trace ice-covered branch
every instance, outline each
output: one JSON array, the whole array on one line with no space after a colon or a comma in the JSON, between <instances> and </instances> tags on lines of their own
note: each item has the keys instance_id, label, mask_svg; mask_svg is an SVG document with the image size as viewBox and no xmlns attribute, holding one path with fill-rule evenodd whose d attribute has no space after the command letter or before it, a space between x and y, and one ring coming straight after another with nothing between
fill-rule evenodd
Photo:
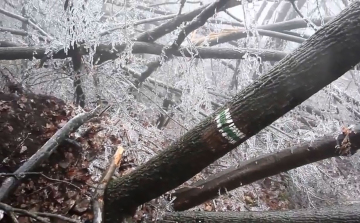
<instances>
[{"instance_id":1,"label":"ice-covered branch","mask_svg":"<svg viewBox=\"0 0 360 223\"><path fill-rule=\"evenodd\" d=\"M318 139L313 142L305 143L301 145L292 147L281 151L261 156L241 163L239 166L227 169L219 173L214 176L210 176L207 180L197 182L190 186L176 190L172 195L176 197L173 206L176 211L181 211L189 209L216 197L220 194L223 194L242 186L252 183L263 178L268 177L305 165L322 160L341 155L341 151L337 147L345 138L347 136L341 133L336 137L329 135ZM351 154L354 154L360 147L360 132L353 132L349 135L350 139L350 146Z\"/></svg>"}]
</instances>

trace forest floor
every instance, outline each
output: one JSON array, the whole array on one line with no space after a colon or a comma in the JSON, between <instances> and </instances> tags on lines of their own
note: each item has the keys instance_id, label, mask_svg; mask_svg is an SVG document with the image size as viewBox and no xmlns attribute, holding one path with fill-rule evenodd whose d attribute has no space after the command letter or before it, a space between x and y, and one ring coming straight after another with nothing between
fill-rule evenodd
<instances>
[{"instance_id":1,"label":"forest floor","mask_svg":"<svg viewBox=\"0 0 360 223\"><path fill-rule=\"evenodd\" d=\"M91 207L91 200L93 192L98 184L92 175L90 168L91 162L104 154L104 144L115 146L121 144L122 138L114 135L103 133L102 128L106 123L108 117L104 115L100 120L95 118L81 127L76 133L72 133L55 151L45 163L29 172L17 177L22 179L15 191L11 192L3 202L14 207L36 212L44 212L62 215L82 221L93 218ZM79 112L75 106L69 105L57 98L51 96L28 93L15 94L8 92L0 92L0 181L1 185L16 170L40 148L62 127ZM256 184L260 193L246 192L240 199L245 209L234 207L231 196L223 196L220 204L210 201L198 207L202 210L209 211L222 211L231 210L246 211L258 206L262 203L272 210L281 210L288 209L289 202L285 194L286 188L279 182L267 178L261 183ZM139 222L146 216L147 221L159 217L156 208L158 200L155 200L141 207L135 216L135 220ZM134 165L131 157L123 156L120 168L115 175L120 176L129 172ZM22 216L17 220L21 223L30 223L31 219L26 216ZM65 222L55 218L50 222ZM12 222L5 218L0 222ZM198 177L205 177L200 173Z\"/></svg>"}]
</instances>

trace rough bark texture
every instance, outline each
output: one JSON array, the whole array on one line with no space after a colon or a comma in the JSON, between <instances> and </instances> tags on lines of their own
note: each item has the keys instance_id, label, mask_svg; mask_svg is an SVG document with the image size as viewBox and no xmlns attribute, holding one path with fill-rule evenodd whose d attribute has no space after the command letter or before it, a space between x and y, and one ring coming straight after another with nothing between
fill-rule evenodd
<instances>
[{"instance_id":1,"label":"rough bark texture","mask_svg":"<svg viewBox=\"0 0 360 223\"><path fill-rule=\"evenodd\" d=\"M237 188L254 182L258 180L284 172L307 164L332 157L339 156L341 152L341 150L335 147L344 140L345 136L346 135L342 134L335 139L333 135L326 136L312 143L307 143L277 152L269 154L244 162L237 167L230 168L217 174L209 179L195 183L189 187L178 189L171 195L176 198L173 204L174 210L178 211L182 211L196 206L219 195L219 193L223 194ZM349 135L351 144L351 154L355 153L360 147L360 133L352 133Z\"/></svg>"},{"instance_id":2,"label":"rough bark texture","mask_svg":"<svg viewBox=\"0 0 360 223\"><path fill-rule=\"evenodd\" d=\"M339 222L360 222L360 216L359 211L360 205L349 205L328 207L319 209L306 209L302 210L280 211L258 212L187 212L169 213L165 214L164 219L158 222L162 223L175 222L180 223L184 222L189 223L228 223L259 223L257 222L266 223L284 223L288 222L295 223L300 223Z\"/></svg>"},{"instance_id":3,"label":"rough bark texture","mask_svg":"<svg viewBox=\"0 0 360 223\"><path fill-rule=\"evenodd\" d=\"M304 101L324 87L338 78L360 61L360 9L360 1L355 1L349 8L340 13L337 17L318 31L307 41L281 61L265 75L260 78L254 83L242 91L225 106L207 118L175 142L168 148L128 175L109 183L104 195L105 203L104 207L105 223L118 222L122 219L123 215L130 214L139 205L151 200L180 185L217 159L221 157ZM219 113L225 111L229 113L235 126L239 129L240 133L234 144L230 143L219 131L215 118ZM226 128L226 124L219 125L222 130Z\"/></svg>"}]
</instances>

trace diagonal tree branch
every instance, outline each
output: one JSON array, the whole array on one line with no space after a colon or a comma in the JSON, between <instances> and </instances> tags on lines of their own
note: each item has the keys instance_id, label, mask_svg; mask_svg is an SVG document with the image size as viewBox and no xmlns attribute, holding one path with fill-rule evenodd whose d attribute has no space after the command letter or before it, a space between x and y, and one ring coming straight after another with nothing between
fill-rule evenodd
<instances>
[{"instance_id":1,"label":"diagonal tree branch","mask_svg":"<svg viewBox=\"0 0 360 223\"><path fill-rule=\"evenodd\" d=\"M178 27L184 22L192 20L208 7L211 5L209 4L208 4L188 13L180 15L176 17L170 21L152 30L147 31L139 35L134 39L138 41L149 42L153 42L160 38L161 37L173 31ZM218 9L218 12L222 10L224 10L228 8L234 7L241 4L241 1L232 0L226 1L228 0L225 0L227 4L222 4L222 7Z\"/></svg>"},{"instance_id":2,"label":"diagonal tree branch","mask_svg":"<svg viewBox=\"0 0 360 223\"><path fill-rule=\"evenodd\" d=\"M205 8L200 14L183 29L180 32L177 38L173 43L172 45L163 49L164 53L163 52L164 56L163 58L159 58L155 61L148 64L147 65L147 70L142 73L140 78L137 80L141 83L142 82L148 77L159 67L160 67L163 60L168 60L172 58L174 52L175 52L179 49L181 44L182 44L186 37L188 35L195 30L200 27L204 25L209 18L219 11L219 9L223 7L230 0L218 0L213 3Z\"/></svg>"},{"instance_id":3,"label":"diagonal tree branch","mask_svg":"<svg viewBox=\"0 0 360 223\"><path fill-rule=\"evenodd\" d=\"M287 0L289 1L296 12L311 28L316 31L318 30L318 26L317 28L316 25L312 23L312 21L308 19L304 16L296 5L295 2L295 0Z\"/></svg>"},{"instance_id":4,"label":"diagonal tree branch","mask_svg":"<svg viewBox=\"0 0 360 223\"><path fill-rule=\"evenodd\" d=\"M0 13L1 13L12 18L16 19L25 23L27 23L33 27L35 29L39 31L42 35L46 36L49 40L51 40L55 39L48 34L42 29L37 25L28 19L18 15L12 13L0 8Z\"/></svg>"}]
</instances>

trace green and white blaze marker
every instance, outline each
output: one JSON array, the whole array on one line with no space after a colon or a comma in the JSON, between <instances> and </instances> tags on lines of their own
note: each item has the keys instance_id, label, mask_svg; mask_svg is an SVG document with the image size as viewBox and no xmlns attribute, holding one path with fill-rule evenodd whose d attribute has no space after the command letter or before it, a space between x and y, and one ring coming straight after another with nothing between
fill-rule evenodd
<instances>
[{"instance_id":1,"label":"green and white blaze marker","mask_svg":"<svg viewBox=\"0 0 360 223\"><path fill-rule=\"evenodd\" d=\"M235 125L231 117L229 110L229 108L228 108L224 110L220 113L220 114L216 116L215 121L217 123L217 127L219 131L225 139L226 138L230 143L234 144L242 138L246 137L245 136L245 134L240 131Z\"/></svg>"}]
</instances>

